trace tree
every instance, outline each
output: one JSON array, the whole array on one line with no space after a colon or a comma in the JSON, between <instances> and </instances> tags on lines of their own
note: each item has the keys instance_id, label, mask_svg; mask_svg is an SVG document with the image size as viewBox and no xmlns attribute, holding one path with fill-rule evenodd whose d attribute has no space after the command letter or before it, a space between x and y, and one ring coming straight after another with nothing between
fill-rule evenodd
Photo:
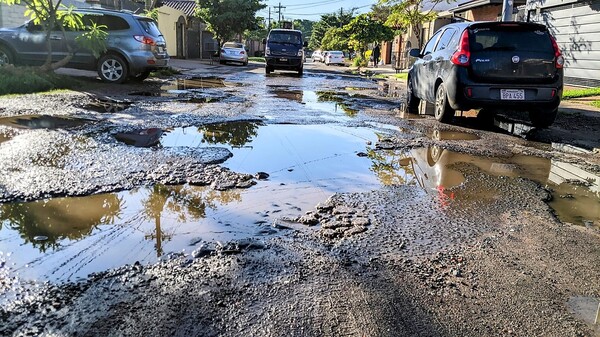
<instances>
[{"instance_id":1,"label":"tree","mask_svg":"<svg viewBox=\"0 0 600 337\"><path fill-rule=\"evenodd\" d=\"M368 43L393 40L394 35L394 31L380 22L371 18L369 14L361 14L353 19L348 25L344 26L344 29L349 37L349 45L362 54L367 50Z\"/></svg>"},{"instance_id":2,"label":"tree","mask_svg":"<svg viewBox=\"0 0 600 337\"><path fill-rule=\"evenodd\" d=\"M304 19L300 20L301 19L295 19L297 20L293 20L293 25L294 29L302 31L304 38L304 39L308 41L312 33L313 25L316 23L313 21Z\"/></svg>"},{"instance_id":3,"label":"tree","mask_svg":"<svg viewBox=\"0 0 600 337\"><path fill-rule=\"evenodd\" d=\"M396 0L380 0L380 4L391 5L391 13L388 17L385 23L387 26L397 30L406 30L411 29L417 41L419 48L422 42L421 30L423 23L431 21L437 17L436 6L442 2L453 2L457 0L412 0L408 1Z\"/></svg>"},{"instance_id":4,"label":"tree","mask_svg":"<svg viewBox=\"0 0 600 337\"><path fill-rule=\"evenodd\" d=\"M348 12L342 12L338 13L326 14L321 16L321 20L315 23L312 28L312 32L308 48L315 50L323 47L321 45L323 38L328 30L332 28L341 28L347 24L352 20L354 14L352 10Z\"/></svg>"},{"instance_id":5,"label":"tree","mask_svg":"<svg viewBox=\"0 0 600 337\"><path fill-rule=\"evenodd\" d=\"M203 20L207 25L207 29L213 33L215 40L217 40L220 48L226 41L231 40L237 35L241 35L247 30L255 30L259 25L259 21L256 16L256 12L266 7L260 0L197 0L196 16Z\"/></svg>"},{"instance_id":6,"label":"tree","mask_svg":"<svg viewBox=\"0 0 600 337\"><path fill-rule=\"evenodd\" d=\"M44 63L40 68L42 71L50 71L61 67L67 64L72 58L76 52L75 46L67 44L68 54L61 60L52 63L52 47L50 37L52 31L58 28L62 32L63 41L67 41L65 33L66 29L73 30L81 30L82 34L76 39L76 43L81 47L91 50L94 56L98 57L100 53L106 50L106 36L107 38L106 26L91 23L87 27L84 23L80 14L74 12L75 7L72 6L68 7L62 5L62 0L0 0L0 2L9 5L17 5L22 4L26 6L25 16L30 18L34 24L41 26L45 36L46 47L48 54Z\"/></svg>"},{"instance_id":7,"label":"tree","mask_svg":"<svg viewBox=\"0 0 600 337\"><path fill-rule=\"evenodd\" d=\"M321 43L321 47L326 50L336 50L345 51L349 50L348 40L349 38L347 32L342 28L330 28L325 34L323 38Z\"/></svg>"}]
</instances>

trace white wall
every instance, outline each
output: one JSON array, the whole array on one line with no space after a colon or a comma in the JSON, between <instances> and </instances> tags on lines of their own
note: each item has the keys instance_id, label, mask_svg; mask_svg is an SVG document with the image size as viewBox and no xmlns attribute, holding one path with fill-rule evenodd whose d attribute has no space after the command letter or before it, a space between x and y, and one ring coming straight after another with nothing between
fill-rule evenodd
<instances>
[{"instance_id":1,"label":"white wall","mask_svg":"<svg viewBox=\"0 0 600 337\"><path fill-rule=\"evenodd\" d=\"M28 18L24 16L25 7L20 5L12 5L10 6L3 4L0 7L0 27L15 27L20 25L26 22Z\"/></svg>"}]
</instances>

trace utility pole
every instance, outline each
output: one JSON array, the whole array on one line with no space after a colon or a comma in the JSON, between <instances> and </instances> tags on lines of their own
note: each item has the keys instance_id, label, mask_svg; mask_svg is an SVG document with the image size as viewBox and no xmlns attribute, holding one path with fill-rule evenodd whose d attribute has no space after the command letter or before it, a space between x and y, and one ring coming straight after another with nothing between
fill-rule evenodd
<instances>
[{"instance_id":1,"label":"utility pole","mask_svg":"<svg viewBox=\"0 0 600 337\"><path fill-rule=\"evenodd\" d=\"M513 7L513 0L503 0L502 16L501 21L512 21Z\"/></svg>"},{"instance_id":2,"label":"utility pole","mask_svg":"<svg viewBox=\"0 0 600 337\"><path fill-rule=\"evenodd\" d=\"M272 6L277 9L278 15L278 25L280 25L282 12L281 10L287 7L281 5L281 3L280 2L278 6Z\"/></svg>"},{"instance_id":3,"label":"utility pole","mask_svg":"<svg viewBox=\"0 0 600 337\"><path fill-rule=\"evenodd\" d=\"M341 8L340 9L340 18L339 16L340 24L339 22L340 27L338 28L342 28L343 27L342 22L343 11L343 7Z\"/></svg>"},{"instance_id":4,"label":"utility pole","mask_svg":"<svg viewBox=\"0 0 600 337\"><path fill-rule=\"evenodd\" d=\"M271 7L269 7L269 13L268 18L267 29L270 30L271 28Z\"/></svg>"}]
</instances>

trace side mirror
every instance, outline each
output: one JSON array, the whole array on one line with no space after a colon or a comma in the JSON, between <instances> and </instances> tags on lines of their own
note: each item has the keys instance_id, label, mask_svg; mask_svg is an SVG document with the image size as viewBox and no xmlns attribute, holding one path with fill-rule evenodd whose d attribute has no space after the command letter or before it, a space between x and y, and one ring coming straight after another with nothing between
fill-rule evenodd
<instances>
[{"instance_id":1,"label":"side mirror","mask_svg":"<svg viewBox=\"0 0 600 337\"><path fill-rule=\"evenodd\" d=\"M303 47L307 47L308 46L308 42L304 41L303 43Z\"/></svg>"},{"instance_id":2,"label":"side mirror","mask_svg":"<svg viewBox=\"0 0 600 337\"><path fill-rule=\"evenodd\" d=\"M266 44L267 39L265 38L263 38L262 43L265 44Z\"/></svg>"},{"instance_id":3,"label":"side mirror","mask_svg":"<svg viewBox=\"0 0 600 337\"><path fill-rule=\"evenodd\" d=\"M413 57L420 58L422 56L420 50L418 49L412 49L409 51L409 55Z\"/></svg>"}]
</instances>

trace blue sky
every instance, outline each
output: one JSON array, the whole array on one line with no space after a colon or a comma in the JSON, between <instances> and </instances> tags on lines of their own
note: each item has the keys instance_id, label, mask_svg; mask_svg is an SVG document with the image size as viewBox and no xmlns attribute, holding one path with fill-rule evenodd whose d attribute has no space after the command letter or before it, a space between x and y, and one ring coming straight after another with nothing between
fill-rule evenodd
<instances>
[{"instance_id":1,"label":"blue sky","mask_svg":"<svg viewBox=\"0 0 600 337\"><path fill-rule=\"evenodd\" d=\"M281 2L281 6L286 7L281 10L283 16L286 20L297 19L306 19L314 21L319 21L321 15L335 12L339 12L341 7L346 11L358 7L359 9L354 13L365 13L369 11L371 6L376 3L376 0L270 0L262 2L269 6L259 12L258 15L267 18L268 16L269 7L271 8L271 19L278 20L278 13L276 8Z\"/></svg>"}]
</instances>

